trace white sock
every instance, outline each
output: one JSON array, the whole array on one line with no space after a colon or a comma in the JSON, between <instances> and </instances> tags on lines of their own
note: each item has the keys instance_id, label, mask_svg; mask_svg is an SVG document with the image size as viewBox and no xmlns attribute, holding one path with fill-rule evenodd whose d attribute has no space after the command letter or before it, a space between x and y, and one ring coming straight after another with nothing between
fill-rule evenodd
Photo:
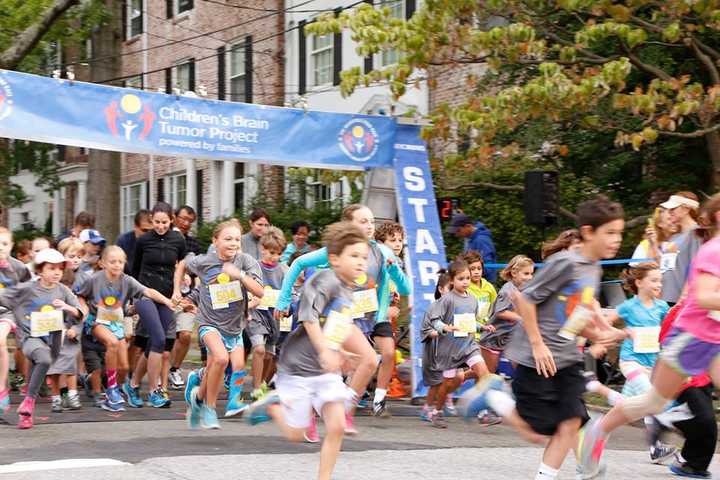
<instances>
[{"instance_id":1,"label":"white sock","mask_svg":"<svg viewBox=\"0 0 720 480\"><path fill-rule=\"evenodd\" d=\"M624 398L622 394L621 393L614 390L611 390L607 400L609 405L614 406L618 404L623 402Z\"/></svg>"},{"instance_id":2,"label":"white sock","mask_svg":"<svg viewBox=\"0 0 720 480\"><path fill-rule=\"evenodd\" d=\"M598 381L596 380L592 380L586 384L586 390L590 392L597 393L603 385Z\"/></svg>"},{"instance_id":3,"label":"white sock","mask_svg":"<svg viewBox=\"0 0 720 480\"><path fill-rule=\"evenodd\" d=\"M374 403L379 403L384 400L386 395L387 391L386 389L382 389L379 388L375 389L374 399Z\"/></svg>"},{"instance_id":4,"label":"white sock","mask_svg":"<svg viewBox=\"0 0 720 480\"><path fill-rule=\"evenodd\" d=\"M51 397L52 401L60 400L61 399L61 395L52 395Z\"/></svg>"},{"instance_id":5,"label":"white sock","mask_svg":"<svg viewBox=\"0 0 720 480\"><path fill-rule=\"evenodd\" d=\"M78 390L70 389L68 391L68 395L71 397L76 396L78 392L76 391Z\"/></svg>"},{"instance_id":6,"label":"white sock","mask_svg":"<svg viewBox=\"0 0 720 480\"><path fill-rule=\"evenodd\" d=\"M491 390L486 393L487 403L496 413L502 417L507 417L515 410L516 404L515 400L508 394L502 391Z\"/></svg>"},{"instance_id":7,"label":"white sock","mask_svg":"<svg viewBox=\"0 0 720 480\"><path fill-rule=\"evenodd\" d=\"M535 480L552 480L556 479L559 471L560 470L550 467L543 463L541 463L538 470Z\"/></svg>"}]
</instances>

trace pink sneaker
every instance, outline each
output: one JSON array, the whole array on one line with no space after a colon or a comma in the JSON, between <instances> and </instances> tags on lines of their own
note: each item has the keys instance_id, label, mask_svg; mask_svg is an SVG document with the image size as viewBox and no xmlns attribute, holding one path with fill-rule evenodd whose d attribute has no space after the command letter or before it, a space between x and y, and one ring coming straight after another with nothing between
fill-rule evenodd
<instances>
[{"instance_id":1,"label":"pink sneaker","mask_svg":"<svg viewBox=\"0 0 720 480\"><path fill-rule=\"evenodd\" d=\"M357 429L355 428L352 415L348 413L346 413L345 417L346 421L345 432L346 435L355 435L359 433Z\"/></svg>"},{"instance_id":2,"label":"pink sneaker","mask_svg":"<svg viewBox=\"0 0 720 480\"><path fill-rule=\"evenodd\" d=\"M306 442L311 443L318 443L320 440L320 438L317 427L317 420L314 413L311 418L311 423L309 427L305 430L304 434L304 438Z\"/></svg>"},{"instance_id":3,"label":"pink sneaker","mask_svg":"<svg viewBox=\"0 0 720 480\"><path fill-rule=\"evenodd\" d=\"M17 410L19 417L17 428L20 429L28 429L32 428L33 424L33 414L35 406L35 399L29 397L25 397L25 398L18 408Z\"/></svg>"}]
</instances>

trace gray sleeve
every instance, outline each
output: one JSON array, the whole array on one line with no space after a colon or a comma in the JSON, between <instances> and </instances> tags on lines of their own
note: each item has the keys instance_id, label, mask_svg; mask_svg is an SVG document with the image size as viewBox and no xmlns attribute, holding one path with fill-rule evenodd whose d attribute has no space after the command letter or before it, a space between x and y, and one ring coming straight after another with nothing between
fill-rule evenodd
<instances>
[{"instance_id":1,"label":"gray sleeve","mask_svg":"<svg viewBox=\"0 0 720 480\"><path fill-rule=\"evenodd\" d=\"M682 269L682 274L685 281L686 281L690 270L690 265L697 254L702 244L701 239L696 234L695 230L688 233L688 237L685 246L681 249L678 261L679 265L677 267ZM682 288L681 284L680 288Z\"/></svg>"},{"instance_id":2,"label":"gray sleeve","mask_svg":"<svg viewBox=\"0 0 720 480\"><path fill-rule=\"evenodd\" d=\"M300 300L297 317L298 322L304 322L319 323L322 315L328 303L328 299L333 297L333 292L335 289L328 285L306 285ZM312 286L316 288L307 288Z\"/></svg>"},{"instance_id":3,"label":"gray sleeve","mask_svg":"<svg viewBox=\"0 0 720 480\"><path fill-rule=\"evenodd\" d=\"M492 311L490 317L492 321L499 313L513 310L512 295L516 289L510 284L505 284L500 290L493 305Z\"/></svg>"},{"instance_id":4,"label":"gray sleeve","mask_svg":"<svg viewBox=\"0 0 720 480\"><path fill-rule=\"evenodd\" d=\"M82 297L89 300L92 296L93 286L93 280L92 282L93 277L88 277L83 281L77 289L75 289L75 295Z\"/></svg>"},{"instance_id":5,"label":"gray sleeve","mask_svg":"<svg viewBox=\"0 0 720 480\"><path fill-rule=\"evenodd\" d=\"M243 254L241 268L243 270L255 280L262 286L263 284L263 276L261 268L257 260L256 260L251 256L247 254Z\"/></svg>"},{"instance_id":6,"label":"gray sleeve","mask_svg":"<svg viewBox=\"0 0 720 480\"><path fill-rule=\"evenodd\" d=\"M572 278L574 266L572 259L564 255L546 263L530 281L522 291L523 295L530 303L537 304L542 303L560 290L562 286L569 282Z\"/></svg>"},{"instance_id":7,"label":"gray sleeve","mask_svg":"<svg viewBox=\"0 0 720 480\"><path fill-rule=\"evenodd\" d=\"M137 280L129 275L125 275L125 278L128 282L128 299L134 299L142 296L147 288Z\"/></svg>"},{"instance_id":8,"label":"gray sleeve","mask_svg":"<svg viewBox=\"0 0 720 480\"><path fill-rule=\"evenodd\" d=\"M8 310L12 310L18 306L21 303L23 295L25 292L29 283L22 283L9 288L0 289L0 306L7 308Z\"/></svg>"},{"instance_id":9,"label":"gray sleeve","mask_svg":"<svg viewBox=\"0 0 720 480\"><path fill-rule=\"evenodd\" d=\"M452 300L447 296L444 296L439 299L430 305L427 312L428 320L434 329L442 334L445 330L444 326L447 320L447 312L453 309L448 309L447 303Z\"/></svg>"},{"instance_id":10,"label":"gray sleeve","mask_svg":"<svg viewBox=\"0 0 720 480\"><path fill-rule=\"evenodd\" d=\"M185 266L188 272L195 276L199 276L199 268L198 270L200 256L196 255L191 252L184 258Z\"/></svg>"}]
</instances>

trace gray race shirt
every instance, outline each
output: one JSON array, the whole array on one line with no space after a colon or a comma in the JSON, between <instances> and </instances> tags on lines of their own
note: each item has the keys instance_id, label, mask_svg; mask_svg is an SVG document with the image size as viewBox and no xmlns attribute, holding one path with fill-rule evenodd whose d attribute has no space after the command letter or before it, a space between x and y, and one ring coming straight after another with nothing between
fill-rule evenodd
<instances>
[{"instance_id":1,"label":"gray race shirt","mask_svg":"<svg viewBox=\"0 0 720 480\"><path fill-rule=\"evenodd\" d=\"M251 231L246 233L241 236L241 248L242 252L249 255L257 261L260 261L261 256L260 249L259 238L254 236Z\"/></svg>"},{"instance_id":2,"label":"gray race shirt","mask_svg":"<svg viewBox=\"0 0 720 480\"><path fill-rule=\"evenodd\" d=\"M510 281L507 281L499 291L490 313L490 323L497 329L493 332L487 332L483 334L480 340L480 344L488 348L496 350L502 350L506 344L516 324L502 319L497 316L500 312L513 311L512 297L514 293L518 291L517 287Z\"/></svg>"},{"instance_id":3,"label":"gray race shirt","mask_svg":"<svg viewBox=\"0 0 720 480\"><path fill-rule=\"evenodd\" d=\"M92 277L94 272L88 271L83 271L79 269L75 273L75 275L71 289L76 295L79 290L84 284L86 281Z\"/></svg>"},{"instance_id":4,"label":"gray race shirt","mask_svg":"<svg viewBox=\"0 0 720 480\"><path fill-rule=\"evenodd\" d=\"M676 248L677 256L674 263L674 268L670 269L664 270L662 277L662 289L661 298L667 302L676 303L679 298L688 276L690 266L702 243L700 239L695 233L696 228L691 229L693 230L675 235L670 241Z\"/></svg>"},{"instance_id":5,"label":"gray race shirt","mask_svg":"<svg viewBox=\"0 0 720 480\"><path fill-rule=\"evenodd\" d=\"M352 291L362 291L372 289L379 289L380 277L384 260L383 254L377 244L371 242L368 244L369 248L368 259L368 266L366 276L361 278L362 282L357 282ZM364 316L354 319L355 323L363 332L367 334L372 332L374 328L377 316L377 311L372 312L367 312ZM377 292L374 296L377 297Z\"/></svg>"},{"instance_id":6,"label":"gray race shirt","mask_svg":"<svg viewBox=\"0 0 720 480\"><path fill-rule=\"evenodd\" d=\"M558 334L569 319L575 320L581 317L587 318L587 312L591 309L598 291L602 270L598 263L590 260L574 252L562 251L548 258L545 264L525 287L522 292L525 299L536 305L538 326L543 340L552 353L558 370L582 361L582 356L576 345L576 339L566 339ZM522 324L513 330L513 334L504 354L510 359L520 364L532 368L536 366L527 334Z\"/></svg>"},{"instance_id":7,"label":"gray race shirt","mask_svg":"<svg viewBox=\"0 0 720 480\"><path fill-rule=\"evenodd\" d=\"M475 339L475 335L471 333L466 336L457 336L452 332L444 332L438 337L434 360L432 364L434 370L446 370L460 367L474 355L479 354L479 346ZM476 298L468 293L463 296L451 290L429 306L428 312L429 322L437 332L444 331L443 325L454 325L455 315L471 315L475 326L479 306Z\"/></svg>"},{"instance_id":8,"label":"gray race shirt","mask_svg":"<svg viewBox=\"0 0 720 480\"><path fill-rule=\"evenodd\" d=\"M245 304L243 299L230 303L224 308L213 308L210 292L210 285L218 284L218 277L222 272L224 262L215 252L204 255L189 254L185 259L186 269L200 279L198 310L198 318L200 327L209 326L216 328L222 333L229 336L236 336L242 334L244 323ZM232 262L237 267L262 285L263 283L261 270L257 261L249 255L243 252L236 255Z\"/></svg>"},{"instance_id":9,"label":"gray race shirt","mask_svg":"<svg viewBox=\"0 0 720 480\"><path fill-rule=\"evenodd\" d=\"M325 320L332 311L339 312L352 307L352 291L342 283L333 270L323 270L314 274L304 285L299 305L297 318L298 322L320 323L321 328L324 324ZM326 373L320 365L318 354L308 336L305 327L301 325L290 333L281 351L278 367L281 372L285 374L304 377L318 376Z\"/></svg>"},{"instance_id":10,"label":"gray race shirt","mask_svg":"<svg viewBox=\"0 0 720 480\"><path fill-rule=\"evenodd\" d=\"M89 312L89 316L95 318L99 307L113 311L117 309L123 310L127 303L142 296L146 288L134 278L124 273L116 281L110 281L105 271L98 271L91 275L76 292L77 295L84 298L88 306Z\"/></svg>"},{"instance_id":11,"label":"gray race shirt","mask_svg":"<svg viewBox=\"0 0 720 480\"><path fill-rule=\"evenodd\" d=\"M32 276L26 265L12 257L8 257L8 268L0 268L0 291L7 288L10 288L18 284L32 280ZM0 317L8 318L12 318L13 316L12 312L0 306Z\"/></svg>"},{"instance_id":12,"label":"gray race shirt","mask_svg":"<svg viewBox=\"0 0 720 480\"><path fill-rule=\"evenodd\" d=\"M39 280L22 283L10 288L0 289L0 305L13 312L18 330L22 337L29 336L31 331L31 312L40 312L44 306L52 306L53 299L60 299L69 305L78 309L80 308L77 298L66 285L58 284L49 289L42 286ZM65 319L67 323L77 323L76 318L69 322L67 313Z\"/></svg>"},{"instance_id":13,"label":"gray race shirt","mask_svg":"<svg viewBox=\"0 0 720 480\"><path fill-rule=\"evenodd\" d=\"M253 309L250 313L251 317L249 330L251 335L259 334L266 335L278 330L277 323L273 315L274 309L270 308L266 310L260 309ZM288 269L287 265L281 264L271 267L261 262L260 266L263 276L263 281L265 289L280 290L284 276ZM253 324L257 324L257 328L253 328Z\"/></svg>"}]
</instances>

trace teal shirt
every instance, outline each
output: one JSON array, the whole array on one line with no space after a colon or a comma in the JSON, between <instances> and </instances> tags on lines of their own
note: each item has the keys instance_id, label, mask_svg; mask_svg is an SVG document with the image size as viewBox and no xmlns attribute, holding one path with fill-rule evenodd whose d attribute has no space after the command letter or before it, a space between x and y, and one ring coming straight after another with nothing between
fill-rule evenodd
<instances>
[{"instance_id":1,"label":"teal shirt","mask_svg":"<svg viewBox=\"0 0 720 480\"><path fill-rule=\"evenodd\" d=\"M290 258L297 250L297 248L294 242L290 242L282 254L279 261L280 263L287 264ZM310 251L310 247L307 243L301 250L302 255Z\"/></svg>"}]
</instances>

